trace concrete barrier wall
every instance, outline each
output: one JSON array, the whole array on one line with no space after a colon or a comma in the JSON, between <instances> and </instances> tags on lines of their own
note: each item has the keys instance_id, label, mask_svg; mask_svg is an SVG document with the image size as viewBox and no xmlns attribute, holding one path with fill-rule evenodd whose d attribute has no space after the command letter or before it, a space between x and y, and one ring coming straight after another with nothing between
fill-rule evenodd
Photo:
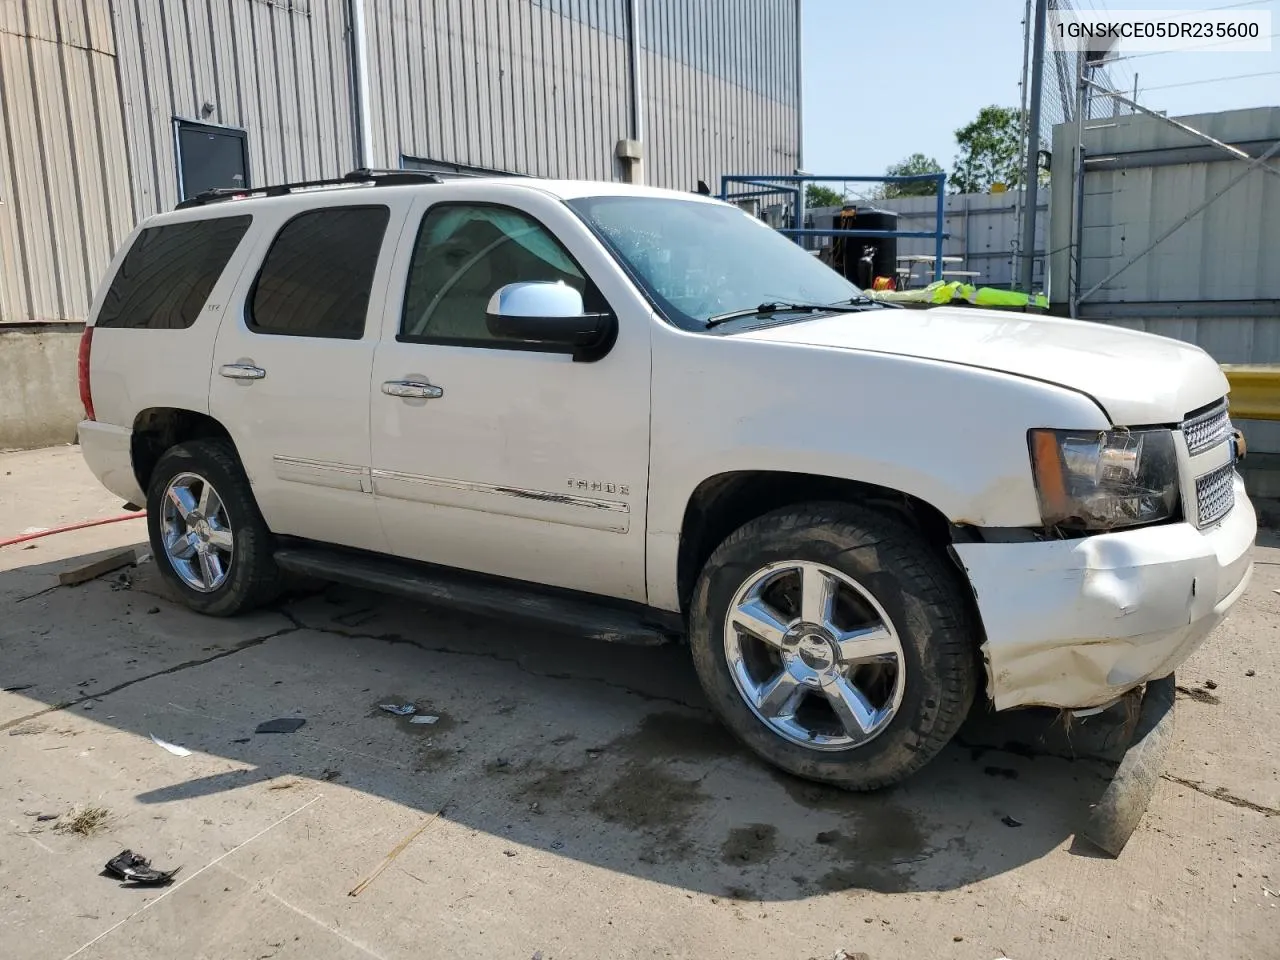
<instances>
[{"instance_id":1,"label":"concrete barrier wall","mask_svg":"<svg viewBox=\"0 0 1280 960\"><path fill-rule=\"evenodd\" d=\"M32 327L0 328L0 450L28 449L72 442L75 438L76 426L83 414L79 397L76 366L81 327L76 324L48 324Z\"/></svg>"}]
</instances>

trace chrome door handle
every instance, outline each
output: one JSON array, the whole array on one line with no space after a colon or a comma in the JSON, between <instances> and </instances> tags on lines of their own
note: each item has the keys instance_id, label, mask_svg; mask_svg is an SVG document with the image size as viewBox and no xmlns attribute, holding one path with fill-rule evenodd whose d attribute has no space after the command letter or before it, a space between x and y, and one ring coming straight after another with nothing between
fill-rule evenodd
<instances>
[{"instance_id":1,"label":"chrome door handle","mask_svg":"<svg viewBox=\"0 0 1280 960\"><path fill-rule=\"evenodd\" d=\"M417 399L437 399L443 396L442 388L423 381L399 380L385 381L381 386L382 392L388 396Z\"/></svg>"},{"instance_id":2,"label":"chrome door handle","mask_svg":"<svg viewBox=\"0 0 1280 960\"><path fill-rule=\"evenodd\" d=\"M237 380L259 380L266 377L266 370L249 363L232 363L222 365L219 370L220 375L227 378Z\"/></svg>"}]
</instances>

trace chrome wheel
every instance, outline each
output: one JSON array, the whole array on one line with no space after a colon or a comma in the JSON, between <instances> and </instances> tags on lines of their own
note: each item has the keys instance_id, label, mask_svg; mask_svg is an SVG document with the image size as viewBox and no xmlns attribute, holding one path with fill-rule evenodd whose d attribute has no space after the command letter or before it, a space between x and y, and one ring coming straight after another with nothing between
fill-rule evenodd
<instances>
[{"instance_id":1,"label":"chrome wheel","mask_svg":"<svg viewBox=\"0 0 1280 960\"><path fill-rule=\"evenodd\" d=\"M883 731L897 713L906 684L902 644L887 613L871 594L849 576L831 567L811 561L774 562L752 574L733 596L724 627L725 655L737 690L754 714L776 734L794 743L816 750L837 751L859 748Z\"/></svg>"},{"instance_id":2,"label":"chrome wheel","mask_svg":"<svg viewBox=\"0 0 1280 960\"><path fill-rule=\"evenodd\" d=\"M175 476L166 487L162 502L161 535L166 555L174 570L187 586L202 593L214 592L225 583L231 570L234 540L229 516L221 498L208 480L195 473L185 472Z\"/></svg>"}]
</instances>

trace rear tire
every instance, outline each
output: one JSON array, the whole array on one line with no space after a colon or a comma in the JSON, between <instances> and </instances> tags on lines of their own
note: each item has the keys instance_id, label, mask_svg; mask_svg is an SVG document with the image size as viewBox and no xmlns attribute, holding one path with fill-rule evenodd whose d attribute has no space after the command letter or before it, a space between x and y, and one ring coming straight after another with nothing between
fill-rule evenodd
<instances>
[{"instance_id":1,"label":"rear tire","mask_svg":"<svg viewBox=\"0 0 1280 960\"><path fill-rule=\"evenodd\" d=\"M211 439L183 442L168 449L157 463L150 481L147 500L148 528L153 555L162 574L187 607L210 616L229 616L261 606L278 596L283 581L273 558L274 540L258 509L247 478L230 441Z\"/></svg>"},{"instance_id":2,"label":"rear tire","mask_svg":"<svg viewBox=\"0 0 1280 960\"><path fill-rule=\"evenodd\" d=\"M878 789L902 780L919 770L951 740L965 718L975 694L977 630L961 581L940 555L905 523L859 507L836 502L787 507L749 522L725 540L706 563L692 597L689 638L701 685L725 724L755 753L791 774L857 791Z\"/></svg>"}]
</instances>

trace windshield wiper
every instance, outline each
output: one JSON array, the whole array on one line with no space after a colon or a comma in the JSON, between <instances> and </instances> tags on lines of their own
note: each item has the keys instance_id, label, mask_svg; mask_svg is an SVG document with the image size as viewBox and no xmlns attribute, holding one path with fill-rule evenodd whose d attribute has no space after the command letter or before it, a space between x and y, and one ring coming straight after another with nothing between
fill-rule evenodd
<instances>
[{"instance_id":1,"label":"windshield wiper","mask_svg":"<svg viewBox=\"0 0 1280 960\"><path fill-rule=\"evenodd\" d=\"M871 298L860 294L858 297L832 304L821 304L774 302L763 303L753 308L746 308L712 316L706 320L706 328L709 329L735 319L756 316L768 316L776 313L795 312L811 313L822 312L856 312L879 304Z\"/></svg>"}]
</instances>

